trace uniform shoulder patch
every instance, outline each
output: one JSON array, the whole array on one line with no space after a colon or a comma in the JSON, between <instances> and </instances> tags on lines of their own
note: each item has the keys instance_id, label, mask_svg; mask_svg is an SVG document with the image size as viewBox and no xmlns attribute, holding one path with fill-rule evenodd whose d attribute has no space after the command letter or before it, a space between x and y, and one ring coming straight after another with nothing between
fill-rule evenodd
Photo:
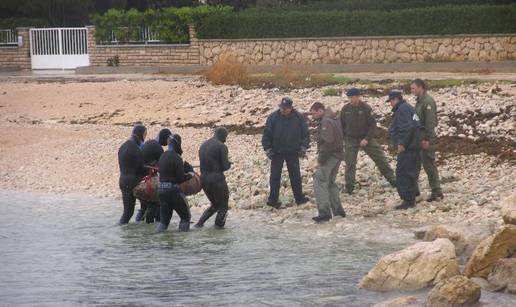
<instances>
[{"instance_id":1,"label":"uniform shoulder patch","mask_svg":"<svg viewBox=\"0 0 516 307\"><path fill-rule=\"evenodd\" d=\"M420 120L417 114L414 114L412 119L415 121L420 121Z\"/></svg>"},{"instance_id":2,"label":"uniform shoulder patch","mask_svg":"<svg viewBox=\"0 0 516 307\"><path fill-rule=\"evenodd\" d=\"M427 110L431 110L432 108L431 104L430 106L429 104L427 107Z\"/></svg>"}]
</instances>

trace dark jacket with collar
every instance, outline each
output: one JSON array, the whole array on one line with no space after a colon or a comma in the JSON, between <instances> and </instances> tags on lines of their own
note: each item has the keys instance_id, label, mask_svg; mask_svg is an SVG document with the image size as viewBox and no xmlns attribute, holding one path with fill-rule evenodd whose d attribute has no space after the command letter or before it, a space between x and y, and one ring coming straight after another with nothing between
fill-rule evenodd
<instances>
[{"instance_id":1,"label":"dark jacket with collar","mask_svg":"<svg viewBox=\"0 0 516 307\"><path fill-rule=\"evenodd\" d=\"M282 154L297 154L303 148L308 149L310 141L308 125L303 115L294 110L287 116L282 116L279 110L271 114L267 119L262 138L262 145L264 150L266 151L270 149L275 153Z\"/></svg>"},{"instance_id":2,"label":"dark jacket with collar","mask_svg":"<svg viewBox=\"0 0 516 307\"><path fill-rule=\"evenodd\" d=\"M420 124L419 119L415 112L414 108L404 100L401 100L393 109L393 118L389 130L390 136L394 146L403 145L406 150L419 150L420 146Z\"/></svg>"}]
</instances>

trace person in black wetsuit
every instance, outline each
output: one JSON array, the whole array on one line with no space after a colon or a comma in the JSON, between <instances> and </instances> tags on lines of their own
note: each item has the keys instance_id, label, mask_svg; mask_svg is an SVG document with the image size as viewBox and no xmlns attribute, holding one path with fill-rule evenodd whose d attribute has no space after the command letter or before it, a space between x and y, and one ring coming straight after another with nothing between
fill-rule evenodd
<instances>
[{"instance_id":1,"label":"person in black wetsuit","mask_svg":"<svg viewBox=\"0 0 516 307\"><path fill-rule=\"evenodd\" d=\"M157 232L163 232L167 230L174 210L180 216L179 231L188 231L190 227L191 214L184 193L179 189L179 184L189 179L184 170L184 164L179 152L181 152L181 146L180 137L171 136L169 140L168 150L162 155L159 161L159 165L160 181L158 190L160 202L160 223L157 228Z\"/></svg>"},{"instance_id":2,"label":"person in black wetsuit","mask_svg":"<svg viewBox=\"0 0 516 307\"><path fill-rule=\"evenodd\" d=\"M156 139L152 139L145 142L142 149L143 157L144 164L147 169L147 173L150 174L154 171L150 168L157 168L159 159L164 152L162 146L167 146L168 139L170 135L172 135L171 131L167 129L160 130ZM145 221L149 224L155 221L159 222L160 218L159 209L159 202L149 201L140 200L141 204L141 208L138 212L135 219L137 222L141 221L145 216Z\"/></svg>"},{"instance_id":3,"label":"person in black wetsuit","mask_svg":"<svg viewBox=\"0 0 516 307\"><path fill-rule=\"evenodd\" d=\"M201 181L203 190L210 201L211 205L202 215L195 227L203 227L205 222L214 214L217 213L215 224L215 228L223 228L225 225L226 217L228 209L229 191L224 172L230 169L231 165L228 159L228 149L225 144L228 132L225 128L221 127L216 129L213 137L203 143L200 148L199 153L201 176Z\"/></svg>"},{"instance_id":4,"label":"person in black wetsuit","mask_svg":"<svg viewBox=\"0 0 516 307\"><path fill-rule=\"evenodd\" d=\"M127 224L134 213L134 210L136 199L133 194L133 189L147 173L144 167L143 156L141 148L147 133L145 126L141 125L134 126L131 137L119 148L118 154L118 158L120 173L119 184L122 194L124 210L119 222L121 224Z\"/></svg>"}]
</instances>

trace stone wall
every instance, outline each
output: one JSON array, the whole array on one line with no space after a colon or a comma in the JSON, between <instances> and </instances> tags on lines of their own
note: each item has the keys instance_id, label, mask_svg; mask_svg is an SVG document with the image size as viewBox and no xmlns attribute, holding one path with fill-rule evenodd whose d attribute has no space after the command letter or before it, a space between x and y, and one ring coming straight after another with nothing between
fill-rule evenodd
<instances>
[{"instance_id":1,"label":"stone wall","mask_svg":"<svg viewBox=\"0 0 516 307\"><path fill-rule=\"evenodd\" d=\"M0 47L0 69L8 69L19 70L30 69L31 65L29 35L29 28L17 28L17 35L22 36L23 46L4 46Z\"/></svg>"},{"instance_id":2,"label":"stone wall","mask_svg":"<svg viewBox=\"0 0 516 307\"><path fill-rule=\"evenodd\" d=\"M337 64L394 63L433 62L460 61L488 61L511 60L516 59L516 34L506 35L466 35L444 36L396 37L353 37L331 38L297 39L266 39L244 40L199 40L200 64L211 64L221 53L230 53L238 57L242 63L257 65L307 64Z\"/></svg>"},{"instance_id":3,"label":"stone wall","mask_svg":"<svg viewBox=\"0 0 516 307\"><path fill-rule=\"evenodd\" d=\"M186 65L199 64L199 50L198 41L195 36L193 29L190 30L191 40L190 44L182 44L138 45L97 45L94 37L95 27L88 27L88 47L90 59L90 65L95 66L107 66L107 60L118 55L121 66L157 66Z\"/></svg>"}]
</instances>

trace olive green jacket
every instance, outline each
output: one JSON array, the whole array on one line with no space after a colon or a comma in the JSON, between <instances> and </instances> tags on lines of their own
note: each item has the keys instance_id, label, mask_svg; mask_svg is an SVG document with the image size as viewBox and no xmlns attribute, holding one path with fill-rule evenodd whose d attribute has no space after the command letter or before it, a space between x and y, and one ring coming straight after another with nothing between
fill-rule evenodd
<instances>
[{"instance_id":1,"label":"olive green jacket","mask_svg":"<svg viewBox=\"0 0 516 307\"><path fill-rule=\"evenodd\" d=\"M422 96L416 99L415 111L420 120L422 136L422 140L433 141L437 135L435 131L438 123L437 114L436 104L433 98L429 94L425 92Z\"/></svg>"}]
</instances>

